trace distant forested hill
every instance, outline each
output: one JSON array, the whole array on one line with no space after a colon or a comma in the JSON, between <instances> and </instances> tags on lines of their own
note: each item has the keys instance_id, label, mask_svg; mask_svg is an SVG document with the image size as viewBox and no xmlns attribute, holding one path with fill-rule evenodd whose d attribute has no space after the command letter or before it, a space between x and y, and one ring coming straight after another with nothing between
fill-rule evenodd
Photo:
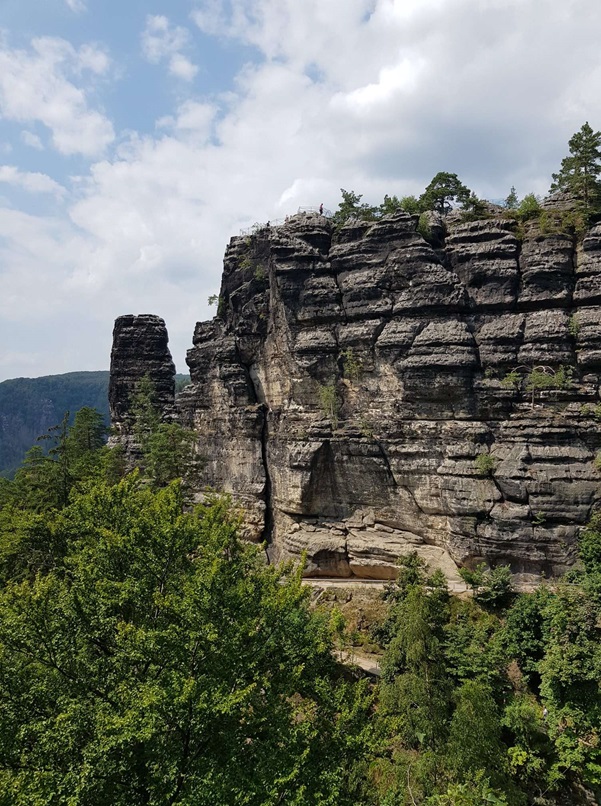
<instances>
[{"instance_id":1,"label":"distant forested hill","mask_svg":"<svg viewBox=\"0 0 601 806\"><path fill-rule=\"evenodd\" d=\"M109 424L108 393L109 371L94 371L90 372L77 372L33 378L17 378L0 382L0 476L10 476L20 464L26 452L47 429L61 421L67 410L73 415L84 406L96 408L105 417L105 422ZM177 375L178 385L186 381L189 376Z\"/></svg>"},{"instance_id":2,"label":"distant forested hill","mask_svg":"<svg viewBox=\"0 0 601 806\"><path fill-rule=\"evenodd\" d=\"M103 414L107 425L109 420L108 401L109 371L77 372L33 378L15 378L0 383L0 475L9 476L20 464L25 453L48 428L60 422L67 410L72 414L84 406L94 407Z\"/></svg>"}]
</instances>

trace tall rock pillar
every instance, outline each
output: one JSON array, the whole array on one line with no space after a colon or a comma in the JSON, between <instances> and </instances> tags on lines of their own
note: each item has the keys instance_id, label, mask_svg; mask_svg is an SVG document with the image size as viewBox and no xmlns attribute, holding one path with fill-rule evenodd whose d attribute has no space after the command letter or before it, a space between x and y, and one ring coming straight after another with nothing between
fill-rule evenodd
<instances>
[{"instance_id":1,"label":"tall rock pillar","mask_svg":"<svg viewBox=\"0 0 601 806\"><path fill-rule=\"evenodd\" d=\"M168 334L164 320L158 316L149 314L133 315L129 314L117 318L114 325L111 358L109 389L109 404L112 425L120 432L128 432L131 421L131 405L140 380L146 376L152 381L155 392L155 402L164 415L171 413L175 394L175 368L168 346Z\"/></svg>"}]
</instances>

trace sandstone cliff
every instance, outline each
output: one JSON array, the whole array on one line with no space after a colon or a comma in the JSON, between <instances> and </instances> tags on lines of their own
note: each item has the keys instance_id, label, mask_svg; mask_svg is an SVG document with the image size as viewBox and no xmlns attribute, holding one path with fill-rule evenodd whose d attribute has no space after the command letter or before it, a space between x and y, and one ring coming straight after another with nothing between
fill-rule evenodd
<instances>
[{"instance_id":1,"label":"sandstone cliff","mask_svg":"<svg viewBox=\"0 0 601 806\"><path fill-rule=\"evenodd\" d=\"M354 222L336 232L326 218L311 214L294 215L283 225L232 239L226 251L218 317L197 325L188 359L192 382L175 400L176 416L198 434L198 450L205 459L203 484L230 492L245 508L248 537L268 540L270 553L276 560L307 553L307 574L383 578L393 575L397 555L416 550L453 579L458 565L485 559L489 564L509 563L515 573L527 576L560 574L575 561L577 535L601 494L601 475L592 462L601 445L599 378L601 371L601 226L594 227L579 245L569 234L544 234L533 224L526 231L503 217L465 223L434 221L432 245L417 232L417 218L400 212L374 223ZM126 433L129 395L135 378L147 372L156 380L170 406L173 387L166 382L171 369L163 323L155 317L122 317L116 324L111 395L112 416ZM550 377L571 367L572 380L557 389L528 393L503 381L512 370L524 379L539 364Z\"/></svg>"}]
</instances>

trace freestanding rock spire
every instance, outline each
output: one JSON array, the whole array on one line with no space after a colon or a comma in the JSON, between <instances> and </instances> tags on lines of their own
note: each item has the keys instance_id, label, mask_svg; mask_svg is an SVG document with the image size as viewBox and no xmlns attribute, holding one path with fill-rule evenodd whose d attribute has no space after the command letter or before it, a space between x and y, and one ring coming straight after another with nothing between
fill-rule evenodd
<instances>
[{"instance_id":1,"label":"freestanding rock spire","mask_svg":"<svg viewBox=\"0 0 601 806\"><path fill-rule=\"evenodd\" d=\"M164 320L156 315L143 314L139 315L125 315L116 319L113 332L113 344L111 354L109 393L109 404L112 424L119 430L126 429L131 416L131 402L140 381L144 376L148 376L153 384L155 392L155 401L164 413L170 412L173 406L175 389L175 368L168 346L168 335Z\"/></svg>"}]
</instances>

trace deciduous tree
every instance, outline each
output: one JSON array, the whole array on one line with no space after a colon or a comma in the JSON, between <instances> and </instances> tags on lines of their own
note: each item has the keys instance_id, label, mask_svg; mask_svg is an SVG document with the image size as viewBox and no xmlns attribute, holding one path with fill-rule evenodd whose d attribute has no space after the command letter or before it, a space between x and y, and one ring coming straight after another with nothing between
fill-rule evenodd
<instances>
[{"instance_id":1,"label":"deciduous tree","mask_svg":"<svg viewBox=\"0 0 601 806\"><path fill-rule=\"evenodd\" d=\"M364 686L346 682L338 677L327 617L312 612L298 571L264 566L259 549L237 539L237 523L223 499L213 499L197 513L186 513L179 483L154 492L134 475L111 487L102 483L50 518L49 529L61 535L65 552L56 556L54 566L6 583L0 595L0 803L15 806L108 806L250 804L355 804L351 780L364 755L365 714L371 700Z\"/></svg>"}]
</instances>

